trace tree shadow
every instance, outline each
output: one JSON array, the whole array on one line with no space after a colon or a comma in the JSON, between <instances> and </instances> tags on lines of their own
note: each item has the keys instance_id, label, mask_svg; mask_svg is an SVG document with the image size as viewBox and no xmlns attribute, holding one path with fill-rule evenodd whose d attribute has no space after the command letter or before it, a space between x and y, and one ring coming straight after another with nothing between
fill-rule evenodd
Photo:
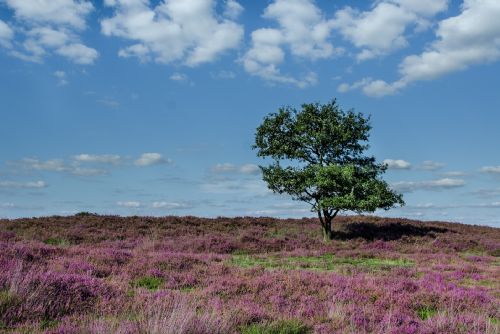
<instances>
[{"instance_id":1,"label":"tree shadow","mask_svg":"<svg viewBox=\"0 0 500 334\"><path fill-rule=\"evenodd\" d=\"M333 240L347 240L361 238L371 241L376 240L381 240L388 241L401 239L403 237L419 236L420 237L427 236L436 237L436 233L444 233L450 231L449 229L431 226L417 226L409 224L396 223L382 224L384 225L379 224L360 222L355 223L349 223L343 226L343 229L339 231L334 231L333 236Z\"/></svg>"}]
</instances>

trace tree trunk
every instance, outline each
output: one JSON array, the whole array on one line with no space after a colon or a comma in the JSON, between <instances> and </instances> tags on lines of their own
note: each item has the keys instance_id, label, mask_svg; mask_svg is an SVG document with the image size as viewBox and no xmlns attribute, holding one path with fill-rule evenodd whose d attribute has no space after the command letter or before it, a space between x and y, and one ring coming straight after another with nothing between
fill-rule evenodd
<instances>
[{"instance_id":1,"label":"tree trunk","mask_svg":"<svg viewBox=\"0 0 500 334\"><path fill-rule=\"evenodd\" d=\"M327 242L333 239L332 222L334 218L335 218L339 211L340 210L331 211L331 212L327 210L318 210L318 216L322 227L323 237L324 241Z\"/></svg>"},{"instance_id":2,"label":"tree trunk","mask_svg":"<svg viewBox=\"0 0 500 334\"><path fill-rule=\"evenodd\" d=\"M318 211L318 215L322 227L323 239L326 243L332 239L332 232L331 223L333 218L329 215L328 211L324 210L323 211L319 210Z\"/></svg>"},{"instance_id":3,"label":"tree trunk","mask_svg":"<svg viewBox=\"0 0 500 334\"><path fill-rule=\"evenodd\" d=\"M331 240L333 236L332 233L331 224L331 220L325 219L325 222L323 226L323 238L325 242L327 242Z\"/></svg>"}]
</instances>

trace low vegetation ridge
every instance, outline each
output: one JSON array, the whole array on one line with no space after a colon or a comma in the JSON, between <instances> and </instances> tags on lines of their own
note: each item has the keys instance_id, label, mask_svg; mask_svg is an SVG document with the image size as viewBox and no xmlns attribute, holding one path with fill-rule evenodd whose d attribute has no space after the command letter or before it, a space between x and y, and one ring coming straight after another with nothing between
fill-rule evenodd
<instances>
[{"instance_id":1,"label":"low vegetation ridge","mask_svg":"<svg viewBox=\"0 0 500 334\"><path fill-rule=\"evenodd\" d=\"M323 242L316 219L233 218L161 217L119 217L81 213L70 217L49 217L0 221L0 333L44 333L48 334L107 333L170 333L174 334L253 333L498 333L500 314L500 229L441 222L426 222L363 216L336 217L332 242Z\"/></svg>"}]
</instances>

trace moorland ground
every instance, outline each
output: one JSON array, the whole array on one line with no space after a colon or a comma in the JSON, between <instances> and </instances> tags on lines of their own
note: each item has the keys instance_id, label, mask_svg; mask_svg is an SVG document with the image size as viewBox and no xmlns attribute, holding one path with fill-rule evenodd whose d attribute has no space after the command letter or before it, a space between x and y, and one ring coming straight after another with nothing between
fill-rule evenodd
<instances>
[{"instance_id":1,"label":"moorland ground","mask_svg":"<svg viewBox=\"0 0 500 334\"><path fill-rule=\"evenodd\" d=\"M440 222L426 222L361 216L337 218L333 241L324 244L317 220L260 218L134 217L103 216L82 213L74 216L8 220L0 220L0 333L123 333L192 333L495 333L499 332L500 306L500 229Z\"/></svg>"}]
</instances>

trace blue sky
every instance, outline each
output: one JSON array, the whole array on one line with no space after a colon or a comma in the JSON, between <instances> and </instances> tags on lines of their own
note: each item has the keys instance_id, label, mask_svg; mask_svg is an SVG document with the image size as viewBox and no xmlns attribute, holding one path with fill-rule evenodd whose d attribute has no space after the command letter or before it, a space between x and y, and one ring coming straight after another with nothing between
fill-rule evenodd
<instances>
[{"instance_id":1,"label":"blue sky","mask_svg":"<svg viewBox=\"0 0 500 334\"><path fill-rule=\"evenodd\" d=\"M263 163L252 150L255 129L266 115L285 105L298 107L303 103L337 100L344 109L352 108L372 117L371 153L390 167L384 178L396 189L404 193L406 207L376 214L432 220L446 220L500 226L500 130L500 2L496 0L445 1L441 0L314 1L304 0L246 1L184 0L103 0L0 0L0 218L59 214L64 215L82 211L112 214L230 216L252 215L299 217L312 215L306 205L268 192L256 166Z\"/></svg>"}]
</instances>

